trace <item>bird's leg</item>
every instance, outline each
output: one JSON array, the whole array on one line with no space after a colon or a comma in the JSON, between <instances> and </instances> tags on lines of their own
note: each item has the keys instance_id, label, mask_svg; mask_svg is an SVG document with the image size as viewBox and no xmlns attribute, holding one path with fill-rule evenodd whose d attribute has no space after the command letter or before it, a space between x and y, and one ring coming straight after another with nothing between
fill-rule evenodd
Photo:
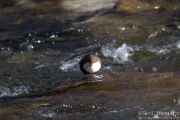
<instances>
[{"instance_id":1,"label":"bird's leg","mask_svg":"<svg viewBox=\"0 0 180 120\"><path fill-rule=\"evenodd\" d=\"M90 75L94 78L92 79L96 81L97 80L94 75L92 70L90 66Z\"/></svg>"},{"instance_id":2,"label":"bird's leg","mask_svg":"<svg viewBox=\"0 0 180 120\"><path fill-rule=\"evenodd\" d=\"M96 82L97 80L97 79L94 73L93 76L93 77Z\"/></svg>"},{"instance_id":3,"label":"bird's leg","mask_svg":"<svg viewBox=\"0 0 180 120\"><path fill-rule=\"evenodd\" d=\"M93 80L96 80L96 77L95 79L94 74L90 73L91 77L92 75Z\"/></svg>"},{"instance_id":4,"label":"bird's leg","mask_svg":"<svg viewBox=\"0 0 180 120\"><path fill-rule=\"evenodd\" d=\"M87 79L86 74L84 74L85 78L84 76L85 80Z\"/></svg>"}]
</instances>

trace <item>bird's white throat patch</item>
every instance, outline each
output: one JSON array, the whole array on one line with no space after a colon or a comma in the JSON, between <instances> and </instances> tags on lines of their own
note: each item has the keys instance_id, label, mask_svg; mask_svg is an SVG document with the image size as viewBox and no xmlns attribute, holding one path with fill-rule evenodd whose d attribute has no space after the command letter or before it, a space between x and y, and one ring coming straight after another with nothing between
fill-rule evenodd
<instances>
[{"instance_id":1,"label":"bird's white throat patch","mask_svg":"<svg viewBox=\"0 0 180 120\"><path fill-rule=\"evenodd\" d=\"M88 62L83 65L84 70L89 73L94 73L98 71L99 71L99 70L101 67L101 63L99 61L92 64L92 65Z\"/></svg>"}]
</instances>

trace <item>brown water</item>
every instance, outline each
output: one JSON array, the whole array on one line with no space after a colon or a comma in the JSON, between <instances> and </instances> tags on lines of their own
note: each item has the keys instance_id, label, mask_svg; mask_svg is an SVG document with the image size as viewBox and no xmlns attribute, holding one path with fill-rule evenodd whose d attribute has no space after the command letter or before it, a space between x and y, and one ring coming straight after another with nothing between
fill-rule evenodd
<instances>
[{"instance_id":1,"label":"brown water","mask_svg":"<svg viewBox=\"0 0 180 120\"><path fill-rule=\"evenodd\" d=\"M123 0L94 0L90 1L76 0L47 0L43 1L39 0L30 0L12 1L10 0L6 2L0 2L0 59L0 115L2 119L101 119L133 119L179 119L180 115L179 110L179 58L180 46L179 35L180 28L179 17L179 6L180 2L176 0L169 1L165 0L154 1L150 2L146 0L133 0L130 2ZM103 65L102 70L96 75L96 79L90 76L86 80L79 69L78 61L85 55L90 53L96 54L101 58Z\"/></svg>"}]
</instances>

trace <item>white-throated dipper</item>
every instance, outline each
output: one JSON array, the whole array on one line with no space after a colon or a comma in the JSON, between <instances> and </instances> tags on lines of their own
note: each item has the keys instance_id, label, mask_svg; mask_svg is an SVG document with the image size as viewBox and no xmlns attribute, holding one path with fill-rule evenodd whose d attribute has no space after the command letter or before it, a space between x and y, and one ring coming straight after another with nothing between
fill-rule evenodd
<instances>
[{"instance_id":1,"label":"white-throated dipper","mask_svg":"<svg viewBox=\"0 0 180 120\"><path fill-rule=\"evenodd\" d=\"M101 68L101 61L99 57L95 55L91 54L85 56L83 56L85 57L81 59L79 63L80 67L80 69L85 75L88 74L94 74L98 72Z\"/></svg>"}]
</instances>

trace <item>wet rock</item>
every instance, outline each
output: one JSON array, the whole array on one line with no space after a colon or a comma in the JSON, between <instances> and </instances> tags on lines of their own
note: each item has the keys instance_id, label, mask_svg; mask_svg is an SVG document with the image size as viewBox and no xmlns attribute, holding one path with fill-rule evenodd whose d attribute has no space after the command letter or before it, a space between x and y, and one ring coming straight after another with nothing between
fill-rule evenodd
<instances>
[{"instance_id":1,"label":"wet rock","mask_svg":"<svg viewBox=\"0 0 180 120\"><path fill-rule=\"evenodd\" d=\"M37 91L31 95L25 96L13 97L9 99L5 97L0 99L6 99L5 104L1 103L1 107L3 104L6 109L0 109L0 117L6 118L7 115L13 118L22 118L26 115L26 118L33 118L37 117L40 118L44 117L61 118L70 118L73 116L77 118L85 116L86 118L90 118L92 116L97 119L100 118L106 118L106 115L116 115L116 117L128 117L133 116L133 118L138 117L138 113L143 110L144 111L151 109L153 107L152 111L168 110L174 109L172 105L171 108L165 106L171 105L178 102L179 93L177 93L180 84L179 80L179 76L174 77L172 73L152 73L124 72L117 74L104 76L104 81L96 82L84 80L81 80L58 83L42 91ZM166 107L161 108L162 104ZM174 106L176 109L178 106ZM38 93L42 93L41 95Z\"/></svg>"},{"instance_id":2,"label":"wet rock","mask_svg":"<svg viewBox=\"0 0 180 120\"><path fill-rule=\"evenodd\" d=\"M67 10L73 10L81 12L90 12L98 10L108 9L112 9L114 5L117 0L93 0L84 2L84 0L76 0L72 1L62 0L61 3L62 7Z\"/></svg>"},{"instance_id":3,"label":"wet rock","mask_svg":"<svg viewBox=\"0 0 180 120\"><path fill-rule=\"evenodd\" d=\"M180 5L178 1L176 0L169 1L167 0L158 0L156 1L152 0L154 1L144 0L133 0L129 1L125 0L119 0L114 7L115 9L120 10L124 10L131 13L135 13L149 10L176 10L178 9Z\"/></svg>"}]
</instances>

